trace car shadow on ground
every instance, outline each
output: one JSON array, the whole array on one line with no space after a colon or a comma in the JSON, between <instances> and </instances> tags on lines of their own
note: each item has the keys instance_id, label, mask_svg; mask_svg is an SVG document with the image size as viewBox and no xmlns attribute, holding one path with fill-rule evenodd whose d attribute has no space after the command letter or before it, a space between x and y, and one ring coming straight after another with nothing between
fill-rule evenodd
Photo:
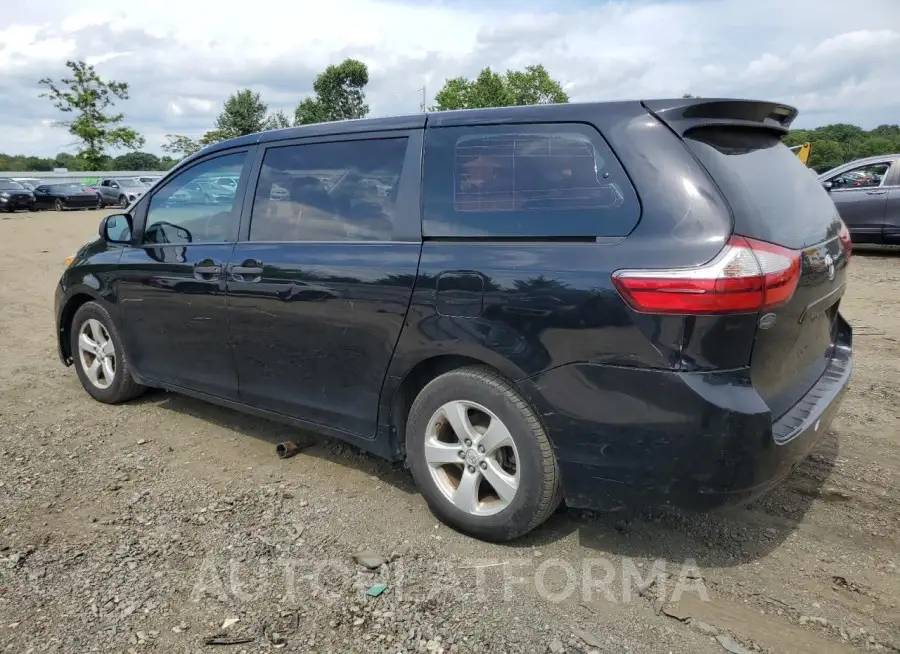
<instances>
[{"instance_id":1,"label":"car shadow on ground","mask_svg":"<svg viewBox=\"0 0 900 654\"><path fill-rule=\"evenodd\" d=\"M827 483L838 454L838 434L830 430L824 435L808 457L796 467L793 473L765 496L748 505L713 513L684 515L664 510L630 513L601 514L561 507L547 522L530 533L504 545L512 549L550 547L555 543L575 537L579 545L601 556L606 555L665 561L678 566L691 559L700 567L732 567L755 561L768 555L800 526L814 501L840 501L840 496L828 489ZM269 443L274 458L276 445L286 440L305 444L303 453L372 475L406 493L418 493L412 478L402 463L387 462L356 447L337 440L181 395L153 390L138 401L199 419Z\"/></svg>"},{"instance_id":2,"label":"car shadow on ground","mask_svg":"<svg viewBox=\"0 0 900 654\"><path fill-rule=\"evenodd\" d=\"M417 489L410 475L401 463L390 462L370 454L353 445L315 433L175 393L154 389L134 402L151 404L159 408L189 416L236 432L241 435L249 436L270 444L272 457L276 457L276 445L286 441L298 443L304 455L316 457L342 466L354 468L371 475L409 494L418 494Z\"/></svg>"},{"instance_id":3,"label":"car shadow on ground","mask_svg":"<svg viewBox=\"0 0 900 654\"><path fill-rule=\"evenodd\" d=\"M881 245L859 244L853 244L853 255L857 255L871 257L876 257L880 256L890 258L900 257L900 245Z\"/></svg>"}]
</instances>

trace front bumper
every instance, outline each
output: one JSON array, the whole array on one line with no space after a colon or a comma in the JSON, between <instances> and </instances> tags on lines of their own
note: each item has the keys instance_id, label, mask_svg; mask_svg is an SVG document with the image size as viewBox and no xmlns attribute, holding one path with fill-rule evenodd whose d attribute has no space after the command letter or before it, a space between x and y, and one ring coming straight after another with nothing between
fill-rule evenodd
<instances>
[{"instance_id":1,"label":"front bumper","mask_svg":"<svg viewBox=\"0 0 900 654\"><path fill-rule=\"evenodd\" d=\"M13 195L6 197L0 197L0 210L10 210L27 209L33 206L34 202L34 196L22 194L20 195Z\"/></svg>"},{"instance_id":2,"label":"front bumper","mask_svg":"<svg viewBox=\"0 0 900 654\"><path fill-rule=\"evenodd\" d=\"M70 197L64 200L63 201L66 208L96 208L100 201L99 196L95 195L93 196L82 196Z\"/></svg>"},{"instance_id":3,"label":"front bumper","mask_svg":"<svg viewBox=\"0 0 900 654\"><path fill-rule=\"evenodd\" d=\"M530 380L529 389L547 427L562 474L565 497L568 506L601 510L670 506L686 510L708 510L749 500L773 487L804 459L833 420L848 385L852 370L852 333L849 325L839 316L838 334L825 372L803 398L784 415L774 421L768 407L753 387L748 370L684 373L589 364L572 364L555 368Z\"/></svg>"}]
</instances>

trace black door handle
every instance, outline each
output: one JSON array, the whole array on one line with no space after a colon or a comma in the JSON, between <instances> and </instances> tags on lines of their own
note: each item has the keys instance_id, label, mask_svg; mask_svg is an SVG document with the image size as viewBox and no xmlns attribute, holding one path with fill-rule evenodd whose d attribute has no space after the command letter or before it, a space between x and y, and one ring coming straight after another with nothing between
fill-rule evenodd
<instances>
[{"instance_id":1,"label":"black door handle","mask_svg":"<svg viewBox=\"0 0 900 654\"><path fill-rule=\"evenodd\" d=\"M233 279L240 282L255 283L261 281L264 270L261 262L253 260L248 260L239 265L234 265L230 267L230 272Z\"/></svg>"}]
</instances>

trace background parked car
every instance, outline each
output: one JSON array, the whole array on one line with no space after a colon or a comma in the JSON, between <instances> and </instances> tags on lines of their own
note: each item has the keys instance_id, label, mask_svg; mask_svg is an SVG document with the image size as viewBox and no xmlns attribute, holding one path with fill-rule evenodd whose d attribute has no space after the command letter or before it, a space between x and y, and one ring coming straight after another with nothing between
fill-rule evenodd
<instances>
[{"instance_id":1,"label":"background parked car","mask_svg":"<svg viewBox=\"0 0 900 654\"><path fill-rule=\"evenodd\" d=\"M52 208L58 211L79 208L84 209L101 207L102 203L98 193L79 183L71 182L67 183L39 185L34 191L34 209L47 209Z\"/></svg>"},{"instance_id":2,"label":"background parked car","mask_svg":"<svg viewBox=\"0 0 900 654\"><path fill-rule=\"evenodd\" d=\"M209 204L230 203L234 199L235 193L234 189L222 186L208 181L199 180L187 184L171 195L167 202L169 204Z\"/></svg>"},{"instance_id":3,"label":"background parked car","mask_svg":"<svg viewBox=\"0 0 900 654\"><path fill-rule=\"evenodd\" d=\"M123 208L128 206L131 202L142 196L149 187L137 179L131 178L104 178L96 188L99 192L102 202L101 206L112 205L116 205Z\"/></svg>"},{"instance_id":4,"label":"background parked car","mask_svg":"<svg viewBox=\"0 0 900 654\"><path fill-rule=\"evenodd\" d=\"M21 184L13 180L5 178L0 178L0 210L12 212L18 209L24 209L33 210L34 206L34 196L32 192Z\"/></svg>"},{"instance_id":5,"label":"background parked car","mask_svg":"<svg viewBox=\"0 0 900 654\"><path fill-rule=\"evenodd\" d=\"M231 189L233 192L236 191L238 183L238 179L234 177L230 176L225 176L221 177L215 177L208 180L209 181L216 185Z\"/></svg>"},{"instance_id":6,"label":"background parked car","mask_svg":"<svg viewBox=\"0 0 900 654\"><path fill-rule=\"evenodd\" d=\"M20 184L28 190L32 191L44 181L38 178L11 178Z\"/></svg>"},{"instance_id":7,"label":"background parked car","mask_svg":"<svg viewBox=\"0 0 900 654\"><path fill-rule=\"evenodd\" d=\"M881 155L853 161L819 175L819 180L828 191L851 235L853 242L865 244L900 244L900 154Z\"/></svg>"}]
</instances>

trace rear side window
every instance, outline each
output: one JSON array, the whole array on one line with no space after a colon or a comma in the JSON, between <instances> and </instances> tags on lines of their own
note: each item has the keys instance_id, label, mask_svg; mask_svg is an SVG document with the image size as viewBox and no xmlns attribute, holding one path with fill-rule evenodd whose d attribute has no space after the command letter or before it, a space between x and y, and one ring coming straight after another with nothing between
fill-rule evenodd
<instances>
[{"instance_id":1,"label":"rear side window","mask_svg":"<svg viewBox=\"0 0 900 654\"><path fill-rule=\"evenodd\" d=\"M407 137L396 138L355 140L273 147L266 151L253 203L250 231L250 241L389 241L392 237L398 185L407 148Z\"/></svg>"},{"instance_id":2,"label":"rear side window","mask_svg":"<svg viewBox=\"0 0 900 654\"><path fill-rule=\"evenodd\" d=\"M762 129L725 127L704 127L686 133L684 141L710 173L724 194L733 211L735 233L797 249L816 244L838 233L837 212L831 199L818 180L814 171L808 168L781 141L779 135Z\"/></svg>"},{"instance_id":3,"label":"rear side window","mask_svg":"<svg viewBox=\"0 0 900 654\"><path fill-rule=\"evenodd\" d=\"M618 161L596 130L582 124L534 124L466 127L433 128L427 129L424 168L424 235L434 237L475 236L499 237L627 236L640 218L640 207L635 191Z\"/></svg>"}]
</instances>

